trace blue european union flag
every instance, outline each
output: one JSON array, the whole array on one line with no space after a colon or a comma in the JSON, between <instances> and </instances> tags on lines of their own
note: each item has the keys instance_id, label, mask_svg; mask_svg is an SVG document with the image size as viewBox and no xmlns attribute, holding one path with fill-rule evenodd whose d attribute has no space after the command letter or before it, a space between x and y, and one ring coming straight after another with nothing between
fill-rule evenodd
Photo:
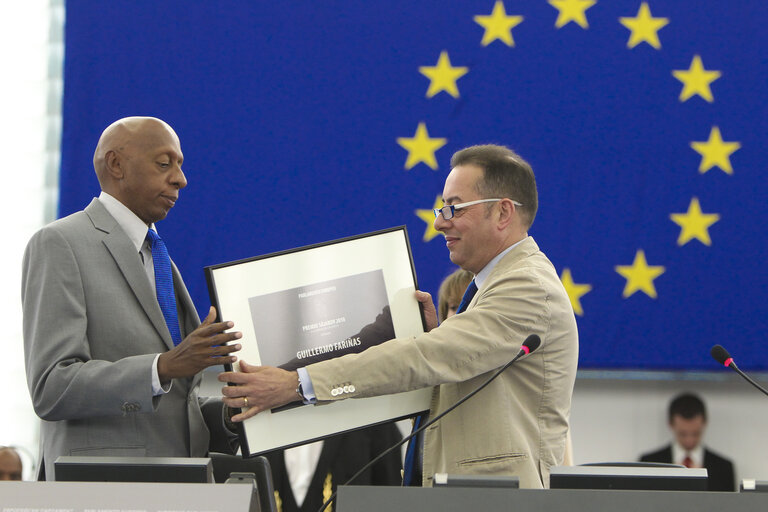
<instances>
[{"instance_id":1,"label":"blue european union flag","mask_svg":"<svg viewBox=\"0 0 768 512\"><path fill-rule=\"evenodd\" d=\"M158 226L201 311L208 305L204 266L405 224L409 230L420 288L433 292L452 268L441 236L430 227L453 152L469 145L492 142L512 147L532 164L538 179L541 209L530 232L557 267L575 309L581 333L581 368L713 369L708 350L715 342L727 345L743 368L768 369L763 337L768 329L768 279L761 263L767 247L765 232L767 185L764 168L766 125L766 3L754 0L733 5L714 0L688 2L622 0L314 2L115 1L67 3L64 114L60 214L79 210L99 191L90 161L99 132L111 122L126 115L153 115L170 122L181 138L188 184L172 213Z\"/></svg>"}]
</instances>

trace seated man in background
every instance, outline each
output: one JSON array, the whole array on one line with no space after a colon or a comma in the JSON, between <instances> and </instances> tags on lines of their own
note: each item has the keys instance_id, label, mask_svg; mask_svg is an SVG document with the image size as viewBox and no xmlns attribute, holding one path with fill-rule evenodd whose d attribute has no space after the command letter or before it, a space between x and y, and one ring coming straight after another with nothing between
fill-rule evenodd
<instances>
[{"instance_id":1,"label":"seated man in background","mask_svg":"<svg viewBox=\"0 0 768 512\"><path fill-rule=\"evenodd\" d=\"M13 447L0 446L0 481L21 481L23 468L21 458Z\"/></svg>"},{"instance_id":2,"label":"seated man in background","mask_svg":"<svg viewBox=\"0 0 768 512\"><path fill-rule=\"evenodd\" d=\"M699 397L693 394L686 393L678 396L670 403L668 415L669 426L674 435L675 439L673 443L656 452L644 454L641 458L641 462L653 462L678 464L691 468L706 468L708 472L708 491L735 491L734 467L731 461L720 456L706 448L701 442L707 421L707 415L704 403Z\"/></svg>"}]
</instances>

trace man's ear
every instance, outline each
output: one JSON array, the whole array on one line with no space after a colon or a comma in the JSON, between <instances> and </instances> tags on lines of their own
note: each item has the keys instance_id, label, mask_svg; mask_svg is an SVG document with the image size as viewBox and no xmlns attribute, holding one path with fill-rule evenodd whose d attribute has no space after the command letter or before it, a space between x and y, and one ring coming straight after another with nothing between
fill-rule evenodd
<instances>
[{"instance_id":1,"label":"man's ear","mask_svg":"<svg viewBox=\"0 0 768 512\"><path fill-rule=\"evenodd\" d=\"M513 221L514 217L519 216L519 211L516 211L516 208L514 204L510 199L505 198L499 201L498 227L502 230L506 229Z\"/></svg>"},{"instance_id":2,"label":"man's ear","mask_svg":"<svg viewBox=\"0 0 768 512\"><path fill-rule=\"evenodd\" d=\"M124 176L124 171L122 166L123 160L117 152L113 150L109 150L105 155L105 169L107 174L114 180L121 180Z\"/></svg>"}]
</instances>

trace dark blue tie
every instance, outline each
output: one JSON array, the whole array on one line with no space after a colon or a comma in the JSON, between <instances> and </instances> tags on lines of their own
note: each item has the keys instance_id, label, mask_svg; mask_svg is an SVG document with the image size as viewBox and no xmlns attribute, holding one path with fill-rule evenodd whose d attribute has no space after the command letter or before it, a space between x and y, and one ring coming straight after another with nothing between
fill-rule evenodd
<instances>
[{"instance_id":1,"label":"dark blue tie","mask_svg":"<svg viewBox=\"0 0 768 512\"><path fill-rule=\"evenodd\" d=\"M177 345L182 341L180 330L172 277L171 262L165 244L155 231L150 229L147 235L147 239L150 243L153 261L157 299L174 344Z\"/></svg>"},{"instance_id":2,"label":"dark blue tie","mask_svg":"<svg viewBox=\"0 0 768 512\"><path fill-rule=\"evenodd\" d=\"M420 470L422 465L418 455L418 447L423 446L423 431L409 441L404 462L403 481L403 486L417 486L420 482L416 482L417 474ZM474 278L466 289L456 314L462 313L467 307L478 290ZM412 432L417 430L420 426L426 422L429 414L423 414L415 418L412 429Z\"/></svg>"},{"instance_id":3,"label":"dark blue tie","mask_svg":"<svg viewBox=\"0 0 768 512\"><path fill-rule=\"evenodd\" d=\"M473 279L468 286L463 296L459 306L457 310L457 314L465 311L467 307L475 295L478 290L477 286L474 279Z\"/></svg>"}]
</instances>

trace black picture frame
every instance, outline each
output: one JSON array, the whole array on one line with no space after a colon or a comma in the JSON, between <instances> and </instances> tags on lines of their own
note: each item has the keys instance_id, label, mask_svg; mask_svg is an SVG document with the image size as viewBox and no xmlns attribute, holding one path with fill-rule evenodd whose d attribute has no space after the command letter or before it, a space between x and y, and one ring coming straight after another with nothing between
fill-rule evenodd
<instances>
[{"instance_id":1,"label":"black picture frame","mask_svg":"<svg viewBox=\"0 0 768 512\"><path fill-rule=\"evenodd\" d=\"M383 230L231 262L204 267L210 296L220 319L232 321L243 336L239 341L244 347L237 355L249 363L294 369L324 358L335 357L395 338L414 336L424 333L425 325L422 310L414 295L417 283L406 226L399 226ZM299 401L291 406L263 412L239 424L242 454L247 457L312 442L336 434L413 416L428 409L431 390L423 389L392 395L334 402L320 406L301 405ZM236 364L226 366L226 370L240 370ZM362 336L369 331L377 332L375 336Z\"/></svg>"}]
</instances>

